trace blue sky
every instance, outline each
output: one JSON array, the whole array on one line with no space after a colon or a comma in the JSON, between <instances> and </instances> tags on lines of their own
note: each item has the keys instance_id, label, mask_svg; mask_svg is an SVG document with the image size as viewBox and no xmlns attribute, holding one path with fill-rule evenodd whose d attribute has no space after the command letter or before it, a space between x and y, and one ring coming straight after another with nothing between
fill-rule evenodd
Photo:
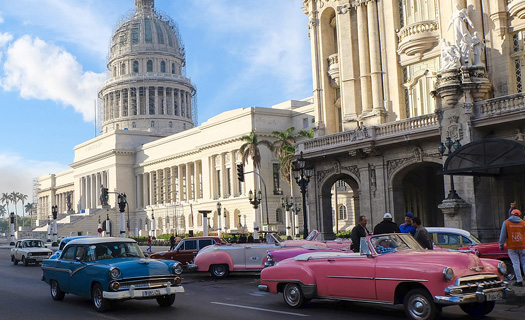
<instances>
[{"instance_id":1,"label":"blue sky","mask_svg":"<svg viewBox=\"0 0 525 320\"><path fill-rule=\"evenodd\" d=\"M110 37L119 20L134 9L134 0L0 0L0 107L2 114L0 125L0 193L16 191L32 196L32 179L43 174L64 171L73 161L73 147L95 137L94 105L97 92L106 77L106 59ZM302 0L155 0L156 9L169 15L178 25L186 51L187 75L197 87L199 124L226 110L255 106L267 107L291 99L302 99L312 95L312 80L308 19L301 9Z\"/></svg>"}]
</instances>

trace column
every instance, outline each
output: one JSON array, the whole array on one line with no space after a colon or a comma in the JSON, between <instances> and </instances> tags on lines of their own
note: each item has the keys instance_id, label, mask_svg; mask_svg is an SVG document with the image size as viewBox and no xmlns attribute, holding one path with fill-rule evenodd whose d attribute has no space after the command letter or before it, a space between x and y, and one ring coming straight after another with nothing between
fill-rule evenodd
<instances>
[{"instance_id":1,"label":"column","mask_svg":"<svg viewBox=\"0 0 525 320\"><path fill-rule=\"evenodd\" d=\"M149 193L150 199L150 205L154 205L156 204L155 191L155 183L154 185L155 175L153 170L149 175L149 187L150 195Z\"/></svg>"},{"instance_id":2,"label":"column","mask_svg":"<svg viewBox=\"0 0 525 320\"><path fill-rule=\"evenodd\" d=\"M188 92L186 92L186 114L187 118L191 118L191 94Z\"/></svg>"},{"instance_id":3,"label":"column","mask_svg":"<svg viewBox=\"0 0 525 320\"><path fill-rule=\"evenodd\" d=\"M201 169L202 164L199 160L194 162L195 182L195 198L197 199L201 199L203 198L202 191L202 185L201 183L202 179L201 174L202 176L202 167Z\"/></svg>"},{"instance_id":4,"label":"column","mask_svg":"<svg viewBox=\"0 0 525 320\"><path fill-rule=\"evenodd\" d=\"M179 112L179 116L182 116L182 106L181 95L181 91L179 88L177 91L177 100Z\"/></svg>"},{"instance_id":5,"label":"column","mask_svg":"<svg viewBox=\"0 0 525 320\"><path fill-rule=\"evenodd\" d=\"M192 187L192 181L191 166L191 162L188 162L186 165L186 189L187 199L188 201L193 200L193 195L191 185Z\"/></svg>"},{"instance_id":6,"label":"column","mask_svg":"<svg viewBox=\"0 0 525 320\"><path fill-rule=\"evenodd\" d=\"M221 153L223 154L220 154L220 161L221 159L220 169L221 173L220 176L221 184L220 182L221 188L221 194L223 198L226 197L227 193L227 187L226 182L227 172L225 164L225 153Z\"/></svg>"},{"instance_id":7,"label":"column","mask_svg":"<svg viewBox=\"0 0 525 320\"><path fill-rule=\"evenodd\" d=\"M143 199L140 186L141 186L141 180L140 180L142 175L138 174L139 175L135 175L136 187L136 207L139 208L144 207L143 204Z\"/></svg>"},{"instance_id":8,"label":"column","mask_svg":"<svg viewBox=\"0 0 525 320\"><path fill-rule=\"evenodd\" d=\"M181 163L178 167L178 183L179 197L179 201L182 202L184 201L184 197L183 178L183 166Z\"/></svg>"},{"instance_id":9,"label":"column","mask_svg":"<svg viewBox=\"0 0 525 320\"><path fill-rule=\"evenodd\" d=\"M148 185L149 177L148 173L144 173L142 176L143 194L143 202L144 208L150 204L148 190L149 192Z\"/></svg>"},{"instance_id":10,"label":"column","mask_svg":"<svg viewBox=\"0 0 525 320\"><path fill-rule=\"evenodd\" d=\"M384 111L383 105L382 88L382 80L381 82L382 75L381 70L380 47L379 30L377 10L377 4L376 0L368 1L367 7L368 15L368 30L370 49L370 57L371 79L373 108L376 110Z\"/></svg>"},{"instance_id":11,"label":"column","mask_svg":"<svg viewBox=\"0 0 525 320\"><path fill-rule=\"evenodd\" d=\"M127 108L128 112L128 116L132 115L132 109L131 105L132 107L131 92L131 87L128 87L127 93L128 92Z\"/></svg>"},{"instance_id":12,"label":"column","mask_svg":"<svg viewBox=\"0 0 525 320\"><path fill-rule=\"evenodd\" d=\"M154 97L155 101L154 102L155 114L159 115L160 114L164 114L164 109L162 104L159 104L158 93L158 88L156 87L154 87ZM148 91L148 98L149 96L149 89ZM149 106L148 107L149 109Z\"/></svg>"},{"instance_id":13,"label":"column","mask_svg":"<svg viewBox=\"0 0 525 320\"><path fill-rule=\"evenodd\" d=\"M123 93L124 92L121 88L119 91L120 103L119 101L120 105L120 113L119 117L123 117L124 115L124 107L123 100L124 102Z\"/></svg>"},{"instance_id":14,"label":"column","mask_svg":"<svg viewBox=\"0 0 525 320\"><path fill-rule=\"evenodd\" d=\"M359 65L362 100L362 109L364 114L372 111L370 92L370 76L369 53L370 55L368 40L368 30L366 8L365 3L358 3L357 8L358 43L359 49Z\"/></svg>"},{"instance_id":15,"label":"column","mask_svg":"<svg viewBox=\"0 0 525 320\"><path fill-rule=\"evenodd\" d=\"M172 166L171 169L171 189L172 194L171 196L172 202L177 202L178 200L176 196L177 185L176 182L176 174L177 170L178 170L176 166Z\"/></svg>"}]
</instances>

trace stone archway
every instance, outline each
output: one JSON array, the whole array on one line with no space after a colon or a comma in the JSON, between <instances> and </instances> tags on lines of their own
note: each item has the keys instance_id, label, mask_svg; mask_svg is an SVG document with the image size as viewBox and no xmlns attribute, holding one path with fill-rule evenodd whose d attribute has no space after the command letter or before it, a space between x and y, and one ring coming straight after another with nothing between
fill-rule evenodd
<instances>
[{"instance_id":1,"label":"stone archway","mask_svg":"<svg viewBox=\"0 0 525 320\"><path fill-rule=\"evenodd\" d=\"M338 181L344 181L351 188L354 195L354 207L353 209L355 221L356 221L360 215L359 194L359 186L357 178L348 173L341 172L341 173L331 175L322 182L320 186L321 193L320 194L320 211L318 215L317 227L321 234L324 240L329 240L335 238L333 218L332 195L333 185Z\"/></svg>"},{"instance_id":2,"label":"stone archway","mask_svg":"<svg viewBox=\"0 0 525 320\"><path fill-rule=\"evenodd\" d=\"M404 223L404 216L406 212L412 212L421 218L423 225L428 226L444 226L444 214L439 210L438 206L445 197L443 177L440 173L442 172L442 165L434 162L418 162L407 165L396 172L391 181L394 220L399 224Z\"/></svg>"}]
</instances>

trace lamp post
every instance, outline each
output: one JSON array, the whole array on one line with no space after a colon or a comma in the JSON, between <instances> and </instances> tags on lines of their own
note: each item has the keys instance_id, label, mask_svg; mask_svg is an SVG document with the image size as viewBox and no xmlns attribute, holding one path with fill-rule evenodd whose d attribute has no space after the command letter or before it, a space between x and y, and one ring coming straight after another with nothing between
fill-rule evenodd
<instances>
[{"instance_id":1,"label":"lamp post","mask_svg":"<svg viewBox=\"0 0 525 320\"><path fill-rule=\"evenodd\" d=\"M294 201L293 196L288 197L281 197L281 205L285 212L286 236L290 236L291 222L291 215L290 217L291 210L294 206Z\"/></svg>"},{"instance_id":2,"label":"lamp post","mask_svg":"<svg viewBox=\"0 0 525 320\"><path fill-rule=\"evenodd\" d=\"M250 189L248 196L249 197L249 201L255 209L257 209L262 199L262 193L260 190L254 194Z\"/></svg>"},{"instance_id":3,"label":"lamp post","mask_svg":"<svg viewBox=\"0 0 525 320\"><path fill-rule=\"evenodd\" d=\"M221 210L222 206L220 202L218 202L217 204L217 208L218 216L217 214L218 220L218 229L217 234L218 232L218 238L219 236L220 238L222 229L221 224L222 217L221 216Z\"/></svg>"},{"instance_id":4,"label":"lamp post","mask_svg":"<svg viewBox=\"0 0 525 320\"><path fill-rule=\"evenodd\" d=\"M47 227L47 241L45 242L51 242L51 220L49 215L48 214Z\"/></svg>"},{"instance_id":5,"label":"lamp post","mask_svg":"<svg viewBox=\"0 0 525 320\"><path fill-rule=\"evenodd\" d=\"M300 157L298 160L294 162L293 174L296 182L299 186L301 190L303 207L303 220L304 218L303 227L304 225L303 237L306 238L308 234L308 225L306 205L306 196L307 186L313 174L313 167L306 165L306 161L303 157L303 153L301 150Z\"/></svg>"},{"instance_id":6,"label":"lamp post","mask_svg":"<svg viewBox=\"0 0 525 320\"><path fill-rule=\"evenodd\" d=\"M110 220L109 215L109 213L107 213L107 217L105 222L106 228L106 234L109 234L110 238L112 235L112 229Z\"/></svg>"},{"instance_id":7,"label":"lamp post","mask_svg":"<svg viewBox=\"0 0 525 320\"><path fill-rule=\"evenodd\" d=\"M155 240L156 239L155 232L156 224L155 226L155 221L154 212L152 208L151 223L151 234L152 240Z\"/></svg>"},{"instance_id":8,"label":"lamp post","mask_svg":"<svg viewBox=\"0 0 525 320\"><path fill-rule=\"evenodd\" d=\"M209 210L199 210L198 212L204 216L202 216L203 232L203 236L208 236L208 219L207 215L212 212Z\"/></svg>"},{"instance_id":9,"label":"lamp post","mask_svg":"<svg viewBox=\"0 0 525 320\"><path fill-rule=\"evenodd\" d=\"M14 234L15 226L14 228L15 220L15 216L14 212L11 212L10 215L10 246L14 246L15 244L15 238Z\"/></svg>"},{"instance_id":10,"label":"lamp post","mask_svg":"<svg viewBox=\"0 0 525 320\"><path fill-rule=\"evenodd\" d=\"M447 157L453 152L457 150L461 147L459 140L457 140L453 142L451 138L447 137L444 143L442 141L440 144L437 148L441 156L447 156ZM454 175L450 174L450 188L451 188L447 197L447 199L451 200L454 199L460 199L460 198L455 189L453 176Z\"/></svg>"},{"instance_id":11,"label":"lamp post","mask_svg":"<svg viewBox=\"0 0 525 320\"><path fill-rule=\"evenodd\" d=\"M54 247L58 246L57 237L57 222L58 206L56 205L54 206L52 206L53 224L52 228L53 230L53 241L51 245L53 247Z\"/></svg>"},{"instance_id":12,"label":"lamp post","mask_svg":"<svg viewBox=\"0 0 525 320\"><path fill-rule=\"evenodd\" d=\"M120 214L120 237L123 238L126 236L125 233L125 229L124 214L126 206L127 201L126 200L126 195L123 193L122 193L118 195L118 202Z\"/></svg>"}]
</instances>

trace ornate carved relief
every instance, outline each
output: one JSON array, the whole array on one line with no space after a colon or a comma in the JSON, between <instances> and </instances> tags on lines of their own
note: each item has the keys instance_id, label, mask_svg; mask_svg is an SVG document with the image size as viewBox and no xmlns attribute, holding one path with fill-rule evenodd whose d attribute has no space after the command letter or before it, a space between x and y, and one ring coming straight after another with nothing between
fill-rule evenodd
<instances>
[{"instance_id":1,"label":"ornate carved relief","mask_svg":"<svg viewBox=\"0 0 525 320\"><path fill-rule=\"evenodd\" d=\"M516 131L515 140L520 141L525 141L525 133L523 133L521 128L518 128Z\"/></svg>"},{"instance_id":2,"label":"ornate carved relief","mask_svg":"<svg viewBox=\"0 0 525 320\"><path fill-rule=\"evenodd\" d=\"M334 165L334 166L326 170L318 171L317 172L317 183L320 184L328 175L335 174L340 175L338 174L345 173L342 171L350 172L353 176L357 178L357 182L360 182L360 176L358 167L355 165L351 166L341 167L339 162L335 160Z\"/></svg>"},{"instance_id":3,"label":"ornate carved relief","mask_svg":"<svg viewBox=\"0 0 525 320\"><path fill-rule=\"evenodd\" d=\"M369 163L368 165L369 177L369 187L373 197L375 197L376 192L377 188L376 173L375 167L374 165Z\"/></svg>"},{"instance_id":4,"label":"ornate carved relief","mask_svg":"<svg viewBox=\"0 0 525 320\"><path fill-rule=\"evenodd\" d=\"M346 14L349 10L350 12L351 7L350 4L344 4L346 5L339 6L338 5L336 9L339 14Z\"/></svg>"},{"instance_id":5,"label":"ornate carved relief","mask_svg":"<svg viewBox=\"0 0 525 320\"><path fill-rule=\"evenodd\" d=\"M416 155L414 149L414 153L415 154L410 157L401 158L387 161L387 174L389 179L396 170L400 167L407 163L409 163L422 162L424 158L431 159L440 159L440 154L436 152L437 153L425 153L421 148L417 147L415 147L420 149L421 151L420 155Z\"/></svg>"},{"instance_id":6,"label":"ornate carved relief","mask_svg":"<svg viewBox=\"0 0 525 320\"><path fill-rule=\"evenodd\" d=\"M451 138L453 140L461 140L463 137L463 130L462 125L458 122L459 118L458 116L452 116L447 120L449 120L449 124L447 128L447 136Z\"/></svg>"}]
</instances>

